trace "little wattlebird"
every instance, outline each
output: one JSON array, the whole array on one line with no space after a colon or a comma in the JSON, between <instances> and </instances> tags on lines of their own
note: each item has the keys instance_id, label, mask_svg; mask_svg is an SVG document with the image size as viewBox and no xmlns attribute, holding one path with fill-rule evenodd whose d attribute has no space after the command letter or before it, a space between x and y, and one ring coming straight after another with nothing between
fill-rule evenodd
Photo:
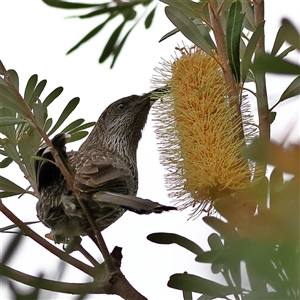
<instances>
[{"instance_id":1,"label":"little wattlebird","mask_svg":"<svg viewBox=\"0 0 300 300\"><path fill-rule=\"evenodd\" d=\"M102 231L122 216L126 210L132 211L139 214L160 213L164 211L175 210L176 208L159 204L136 196L138 188L138 174L136 156L138 144L151 107L155 100L152 99L153 91L141 96L134 95L117 100L108 106L101 115L85 142L81 145L78 151L66 152L65 144L70 136L61 132L52 139L53 145L67 164L74 177L74 187L79 193L81 198L85 203L99 230ZM35 155L45 159L35 161L35 169L39 198L36 208L38 217L47 227L51 228L55 243L68 243L72 238L88 234L93 239L94 235L89 223L77 200L58 167L53 163L54 159L48 147L42 147Z\"/></svg>"}]
</instances>

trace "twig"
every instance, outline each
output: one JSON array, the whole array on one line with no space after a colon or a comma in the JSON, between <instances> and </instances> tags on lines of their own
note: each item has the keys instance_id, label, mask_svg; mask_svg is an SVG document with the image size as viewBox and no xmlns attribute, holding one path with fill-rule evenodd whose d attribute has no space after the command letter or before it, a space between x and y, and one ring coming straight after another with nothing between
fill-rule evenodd
<instances>
[{"instance_id":1,"label":"twig","mask_svg":"<svg viewBox=\"0 0 300 300\"><path fill-rule=\"evenodd\" d=\"M26 225L9 210L3 203L1 199L0 200L0 211L9 219L20 228L21 231L43 247L64 261L77 268L83 272L91 276L95 276L95 269L85 264L69 255L65 252L60 250L47 241L36 233L30 228Z\"/></svg>"}]
</instances>

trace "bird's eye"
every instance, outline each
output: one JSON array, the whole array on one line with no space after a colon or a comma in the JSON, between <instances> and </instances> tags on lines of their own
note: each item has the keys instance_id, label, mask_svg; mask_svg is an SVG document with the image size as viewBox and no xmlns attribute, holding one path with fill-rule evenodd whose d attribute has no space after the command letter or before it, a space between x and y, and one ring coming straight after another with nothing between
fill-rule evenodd
<instances>
[{"instance_id":1,"label":"bird's eye","mask_svg":"<svg viewBox=\"0 0 300 300\"><path fill-rule=\"evenodd\" d=\"M126 106L122 103L121 103L119 104L118 105L118 109L123 110L125 107Z\"/></svg>"}]
</instances>

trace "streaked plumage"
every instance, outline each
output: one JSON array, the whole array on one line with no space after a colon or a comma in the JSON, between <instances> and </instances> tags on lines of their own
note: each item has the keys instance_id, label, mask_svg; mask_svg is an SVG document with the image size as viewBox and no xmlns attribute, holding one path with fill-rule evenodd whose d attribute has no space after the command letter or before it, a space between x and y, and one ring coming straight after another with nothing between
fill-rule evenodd
<instances>
[{"instance_id":1,"label":"streaked plumage","mask_svg":"<svg viewBox=\"0 0 300 300\"><path fill-rule=\"evenodd\" d=\"M68 135L61 133L55 136L52 141L53 145L59 152L62 158L66 160L74 175L75 187L81 194L81 198L86 201L88 207L100 231L108 227L128 210L141 214L158 213L175 209L174 207L164 206L146 199L136 197L138 186L138 174L136 160L136 153L138 145L152 102L150 93L140 96L133 95L116 101L110 105L101 115L89 136L77 151L66 152L65 145L68 139ZM93 235L88 222L78 203L60 171L55 164L44 160L36 160L35 165L36 177L39 194L39 200L37 204L37 216L46 226L51 228L56 243L67 243L70 238L82 235ZM37 152L37 156L43 157L53 161L52 155L48 147L44 147Z\"/></svg>"}]
</instances>

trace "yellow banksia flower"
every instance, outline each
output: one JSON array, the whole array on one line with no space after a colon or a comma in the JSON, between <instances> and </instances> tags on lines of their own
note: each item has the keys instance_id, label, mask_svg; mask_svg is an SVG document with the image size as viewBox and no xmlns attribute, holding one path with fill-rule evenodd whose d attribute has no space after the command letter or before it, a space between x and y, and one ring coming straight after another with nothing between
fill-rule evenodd
<instances>
[{"instance_id":1,"label":"yellow banksia flower","mask_svg":"<svg viewBox=\"0 0 300 300\"><path fill-rule=\"evenodd\" d=\"M156 124L156 131L159 141L159 147L162 164L167 168L166 183L171 196L182 208L193 206L194 212L213 211L213 201L220 197L227 197L249 186L253 177L254 164L241 158L240 152L245 144L252 140L256 132L250 112L250 107L244 98L240 116L236 116L236 108L231 106L227 87L224 80L221 68L216 59L208 55L196 47L180 49L181 57L176 56L172 62L165 61L155 70L159 73L153 80L154 86L161 86L166 85L170 87L169 92L162 96L162 101L154 106L154 113Z\"/></svg>"}]
</instances>

